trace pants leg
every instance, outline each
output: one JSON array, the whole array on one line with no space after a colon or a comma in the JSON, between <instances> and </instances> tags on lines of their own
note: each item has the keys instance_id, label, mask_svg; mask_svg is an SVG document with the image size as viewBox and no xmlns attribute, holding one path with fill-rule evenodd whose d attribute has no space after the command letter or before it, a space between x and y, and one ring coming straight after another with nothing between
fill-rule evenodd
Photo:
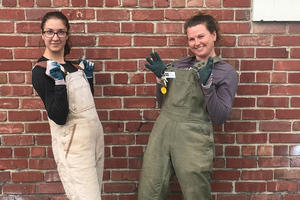
<instances>
[{"instance_id":1,"label":"pants leg","mask_svg":"<svg viewBox=\"0 0 300 200\"><path fill-rule=\"evenodd\" d=\"M179 123L176 129L176 137L174 137L172 152L172 160L175 172L178 180L185 200L211 200L211 189L210 184L212 167L214 150L213 139L210 134L212 134L211 128L205 125L190 123Z\"/></svg>"},{"instance_id":2,"label":"pants leg","mask_svg":"<svg viewBox=\"0 0 300 200\"><path fill-rule=\"evenodd\" d=\"M98 174L100 174L103 169L101 163L103 158L98 158L98 162L99 166L97 166L96 157L100 155L102 150L99 147L96 148L96 142L99 135L99 127L92 124L94 122L82 122L77 124L72 138L73 124L71 128L66 128L67 132L58 142L58 145L54 146L56 154L55 156L58 164L57 166L59 174L67 195L70 200L101 200L101 181L99 184ZM99 149L98 155L96 155L96 149ZM67 150L70 143L70 147L67 155ZM102 153L103 156L103 150ZM102 181L102 175L101 178Z\"/></svg>"},{"instance_id":3,"label":"pants leg","mask_svg":"<svg viewBox=\"0 0 300 200\"><path fill-rule=\"evenodd\" d=\"M165 118L165 120L160 116L151 133L144 157L142 170L139 184L138 195L138 200L165 200L168 193L170 176L172 175L172 169L169 152L169 145L168 130L171 126Z\"/></svg>"}]
</instances>

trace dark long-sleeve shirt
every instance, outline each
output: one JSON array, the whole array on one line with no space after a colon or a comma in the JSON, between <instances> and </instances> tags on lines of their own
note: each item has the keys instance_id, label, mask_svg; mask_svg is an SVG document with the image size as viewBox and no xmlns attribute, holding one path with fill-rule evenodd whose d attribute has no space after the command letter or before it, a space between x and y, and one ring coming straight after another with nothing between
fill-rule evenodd
<instances>
[{"instance_id":1,"label":"dark long-sleeve shirt","mask_svg":"<svg viewBox=\"0 0 300 200\"><path fill-rule=\"evenodd\" d=\"M55 85L55 81L51 78L45 74L46 69L38 65L33 68L32 73L32 83L34 88L42 100L44 104L49 118L59 125L62 125L66 123L67 118L69 111L69 106L68 102L66 85ZM71 73L77 71L76 66L75 68L69 60L65 64L61 64L67 72ZM93 94L93 77L88 79L91 89ZM37 62L43 61L47 61L48 59L42 56Z\"/></svg>"},{"instance_id":2,"label":"dark long-sleeve shirt","mask_svg":"<svg viewBox=\"0 0 300 200\"><path fill-rule=\"evenodd\" d=\"M204 87L202 84L202 89L206 104L206 108L211 119L214 124L223 124L229 116L231 112L233 102L237 88L238 80L237 74L235 70L232 66L227 63L223 61L215 62L212 72L211 77L208 82ZM172 66L176 68L186 69L194 66L196 59L193 55L193 57L186 57L179 60L173 63ZM161 105L162 97L160 90L161 85L157 83L157 98L159 105Z\"/></svg>"}]
</instances>

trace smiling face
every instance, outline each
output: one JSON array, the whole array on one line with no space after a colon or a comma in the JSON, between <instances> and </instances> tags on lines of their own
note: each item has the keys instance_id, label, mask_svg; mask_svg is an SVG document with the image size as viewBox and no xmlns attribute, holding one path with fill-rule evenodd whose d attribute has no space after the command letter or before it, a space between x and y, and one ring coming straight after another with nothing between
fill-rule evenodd
<instances>
[{"instance_id":1,"label":"smiling face","mask_svg":"<svg viewBox=\"0 0 300 200\"><path fill-rule=\"evenodd\" d=\"M45 33L42 33L42 38L44 41L46 49L45 51L49 54L64 54L64 49L66 42L68 38L68 34L67 33L64 37L60 36L60 37L57 35L62 35L61 32L67 32L67 27L66 27L61 19L54 18L50 18L45 22L43 30L41 30ZM60 31L60 34L55 34L51 37L48 36L50 35L45 32L50 32L52 31L55 33L59 33Z\"/></svg>"},{"instance_id":2,"label":"smiling face","mask_svg":"<svg viewBox=\"0 0 300 200\"><path fill-rule=\"evenodd\" d=\"M196 57L197 60L206 60L210 57L212 57L216 56L214 48L214 44L216 40L216 32L210 33L205 24L198 24L198 25L190 27L187 28L187 35L189 48Z\"/></svg>"}]
</instances>

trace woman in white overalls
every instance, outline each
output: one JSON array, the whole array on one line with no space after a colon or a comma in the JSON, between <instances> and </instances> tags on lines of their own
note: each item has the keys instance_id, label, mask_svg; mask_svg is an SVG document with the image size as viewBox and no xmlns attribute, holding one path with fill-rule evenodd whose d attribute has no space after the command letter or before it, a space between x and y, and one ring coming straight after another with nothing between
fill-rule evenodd
<instances>
[{"instance_id":1,"label":"woman in white overalls","mask_svg":"<svg viewBox=\"0 0 300 200\"><path fill-rule=\"evenodd\" d=\"M34 88L42 99L46 109L51 130L53 154L57 165L57 169L64 188L67 195L70 200L101 200L101 190L103 170L104 154L104 148L103 129L96 110L93 97L93 76L94 64L86 60L79 60L79 66L65 60L65 56L70 52L69 42L69 31L70 27L67 17L60 12L48 12L43 18L41 23L42 37L45 44L45 50L43 55L32 69L32 83Z\"/></svg>"}]
</instances>

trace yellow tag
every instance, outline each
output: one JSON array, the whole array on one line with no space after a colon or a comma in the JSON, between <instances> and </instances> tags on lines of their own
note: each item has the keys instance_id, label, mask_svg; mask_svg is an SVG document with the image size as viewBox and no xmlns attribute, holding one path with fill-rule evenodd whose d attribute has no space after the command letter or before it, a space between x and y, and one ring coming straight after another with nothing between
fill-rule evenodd
<instances>
[{"instance_id":1,"label":"yellow tag","mask_svg":"<svg viewBox=\"0 0 300 200\"><path fill-rule=\"evenodd\" d=\"M162 86L164 87L161 87L161 92L162 94L166 94L167 90L166 87Z\"/></svg>"}]
</instances>

